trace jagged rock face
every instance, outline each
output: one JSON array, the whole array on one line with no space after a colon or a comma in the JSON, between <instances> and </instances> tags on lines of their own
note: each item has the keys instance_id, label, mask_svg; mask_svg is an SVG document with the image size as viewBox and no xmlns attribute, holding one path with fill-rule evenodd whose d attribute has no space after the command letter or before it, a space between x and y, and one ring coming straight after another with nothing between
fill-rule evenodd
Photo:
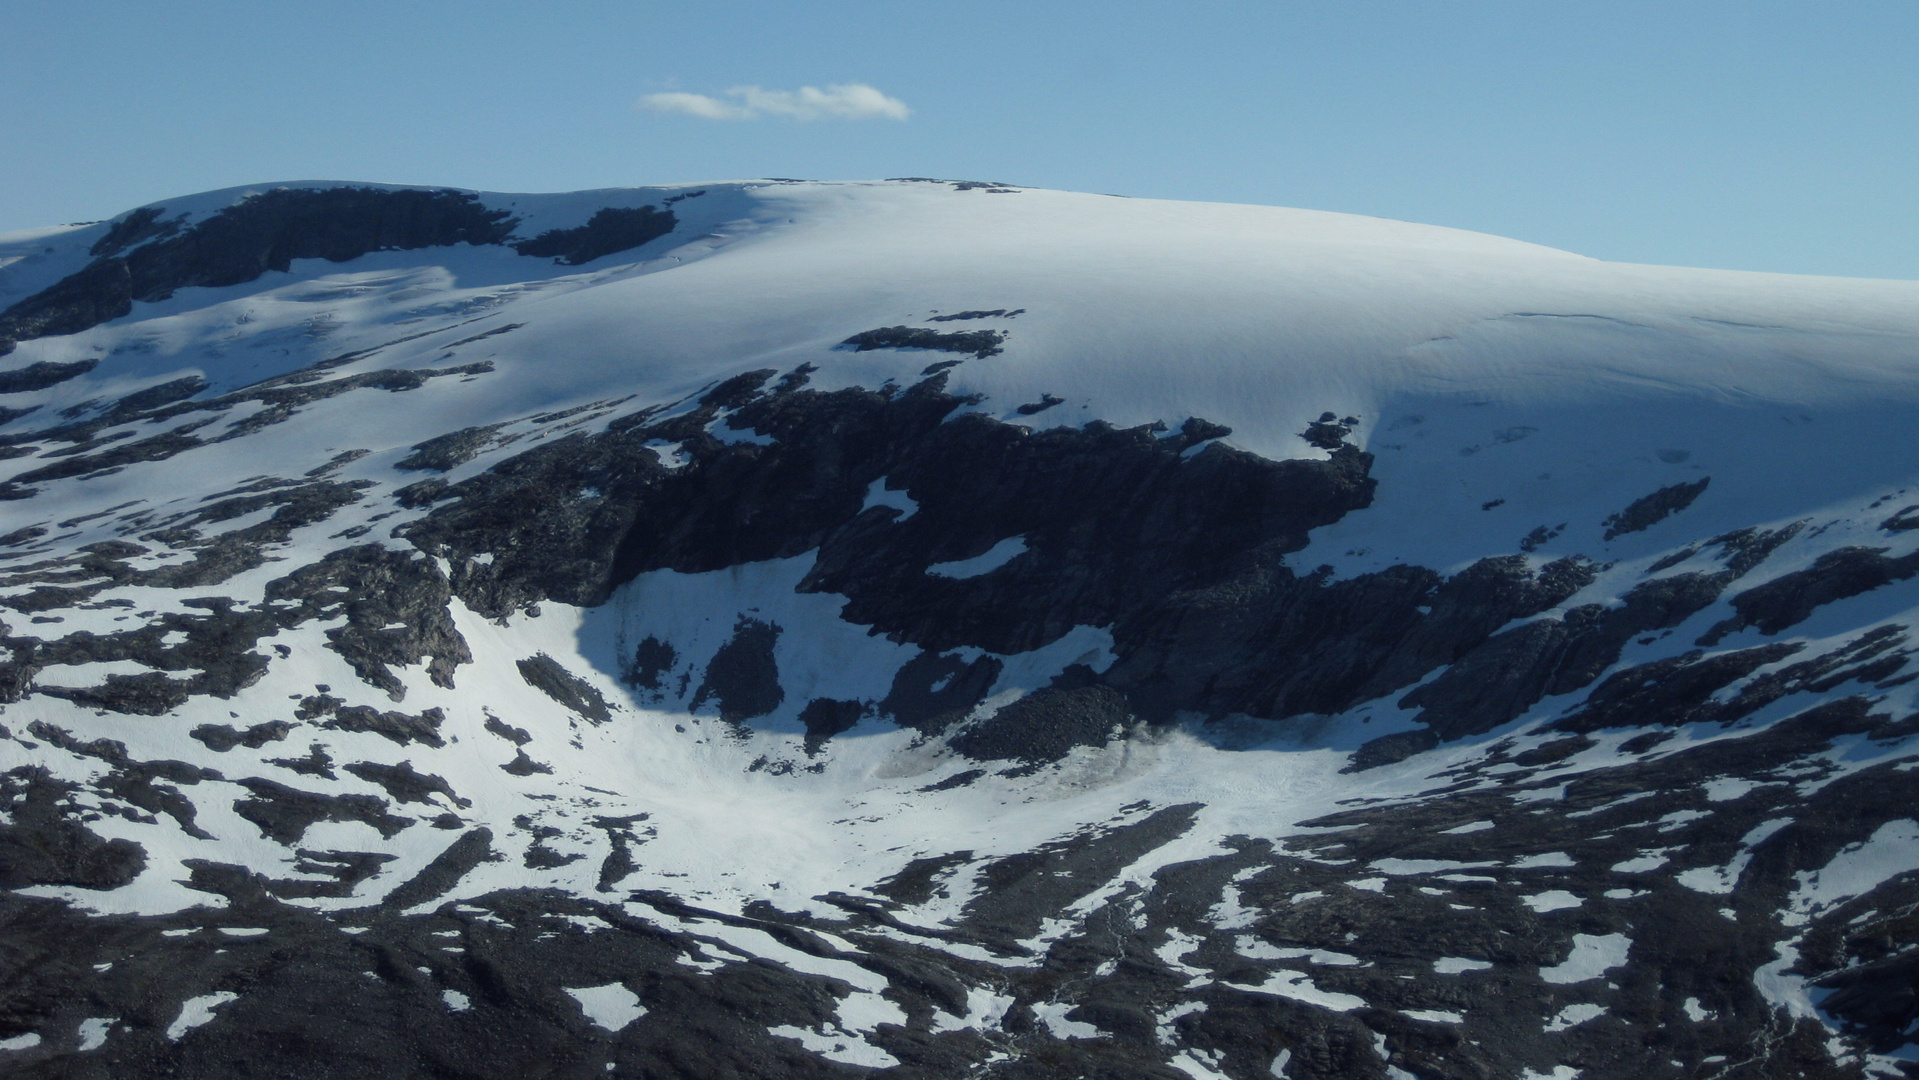
<instances>
[{"instance_id":1,"label":"jagged rock face","mask_svg":"<svg viewBox=\"0 0 1919 1080\"><path fill-rule=\"evenodd\" d=\"M0 376L0 890L0 1064L9 1075L1343 1077L1907 1076L1919 1009L1913 570L1914 292L1621 268L1438 230L1280 212L1133 204L990 185L913 180L861 186L774 183L540 197L342 186L200 196L0 250L0 331L17 353ZM1851 449L1840 452L1804 400L1837 401Z\"/></svg>"}]
</instances>

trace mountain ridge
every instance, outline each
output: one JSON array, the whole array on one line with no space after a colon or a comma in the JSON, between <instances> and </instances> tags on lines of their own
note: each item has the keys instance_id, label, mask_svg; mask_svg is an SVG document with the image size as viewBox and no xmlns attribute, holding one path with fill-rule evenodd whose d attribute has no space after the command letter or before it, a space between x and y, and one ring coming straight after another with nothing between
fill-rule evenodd
<instances>
[{"instance_id":1,"label":"mountain ridge","mask_svg":"<svg viewBox=\"0 0 1919 1080\"><path fill-rule=\"evenodd\" d=\"M845 184L750 182L537 197L324 183L207 194L50 237L0 238L0 319L31 330L5 359L0 587L6 822L0 829L13 998L0 1013L0 1063L24 1076L135 1072L384 1075L1416 1076L1905 1075L1918 954L1902 913L1919 885L1911 780L1910 630L1919 286L1621 266L1475 234L1313 212L1149 202L919 179ZM101 268L116 259L184 268L148 301ZM193 251L244 251L251 279L206 278Z\"/></svg>"}]
</instances>

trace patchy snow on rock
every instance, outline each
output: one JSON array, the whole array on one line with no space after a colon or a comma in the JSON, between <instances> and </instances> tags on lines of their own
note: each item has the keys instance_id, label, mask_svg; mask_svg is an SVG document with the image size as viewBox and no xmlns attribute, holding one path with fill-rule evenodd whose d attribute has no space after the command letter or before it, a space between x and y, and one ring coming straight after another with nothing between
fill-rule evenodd
<instances>
[{"instance_id":1,"label":"patchy snow on rock","mask_svg":"<svg viewBox=\"0 0 1919 1080\"><path fill-rule=\"evenodd\" d=\"M1895 876L1919 870L1919 821L1904 819L1883 824L1866 840L1842 850L1822 868L1795 874L1795 887L1789 902L1793 912L1802 914L1813 909L1828 906L1847 898L1865 894Z\"/></svg>"},{"instance_id":2,"label":"patchy snow on rock","mask_svg":"<svg viewBox=\"0 0 1919 1080\"><path fill-rule=\"evenodd\" d=\"M1222 1034L1235 996L1283 1009L1296 1030L1348 1030L1365 1007L1505 1034L1511 1061L1589 1060L1592 1080L1670 1071L1670 1046L1760 1044L1767 1011L1669 1007L1655 973L1681 963L1826 1025L1833 1062L1870 1062L1914 1021L1821 989L1870 970L1919 869L1909 679L1919 615L1919 286L1613 264L1495 237L1345 215L906 180L836 184L758 181L543 196L310 183L207 192L89 225L0 237L0 607L0 806L18 892L45 916L20 993L69 1004L92 1071L162 1071L222 1040L185 1037L236 995L190 997L165 1033L95 1017L178 971L246 992L261 1044L307 1030L289 1010L320 1009L394 1061L431 1046L462 1076L498 1069L472 1038L475 964L616 1032L652 1008L683 1023L691 1060L727 1061L718 1030L758 1069L901 1065L881 1044L935 1047L964 1072L1012 1061L1004 1019L1035 1015L1016 1051L1067 1071L1299 1072L1294 1051ZM326 245L273 217L284 264L170 279L211 232L276 206L326 205ZM1406 1048L1341 1036L1314 1069L1411 1075ZM1474 976L1518 961L1504 935L1565 959L1533 981ZM1152 1001L1150 1044L1100 1028L1111 1001ZM1607 1023L1561 989L1618 972ZM1643 1017L1715 1027L1653 1046ZM293 956L317 958L294 997L273 988ZM526 1025L527 1053L563 1057L559 1034ZM744 977L769 1011L738 1025ZM400 981L370 970L373 956L405 957Z\"/></svg>"}]
</instances>

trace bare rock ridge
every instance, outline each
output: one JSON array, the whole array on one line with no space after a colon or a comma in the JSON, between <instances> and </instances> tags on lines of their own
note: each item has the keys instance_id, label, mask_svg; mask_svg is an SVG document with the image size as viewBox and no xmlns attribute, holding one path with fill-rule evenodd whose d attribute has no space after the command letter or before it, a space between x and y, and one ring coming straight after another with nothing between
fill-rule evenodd
<instances>
[{"instance_id":1,"label":"bare rock ridge","mask_svg":"<svg viewBox=\"0 0 1919 1080\"><path fill-rule=\"evenodd\" d=\"M0 312L0 356L21 340L76 332L131 313L133 302L170 299L180 288L232 286L252 281L269 271L286 272L295 259L323 259L341 264L373 251L408 250L457 244L495 245L508 243L518 222L506 211L486 209L472 193L437 190L336 187L321 189L281 188L261 192L191 225L164 218L164 207L146 207L122 217L89 251L96 259L78 272ZM649 207L599 210L585 226L547 231L512 245L517 252L577 265L640 245L671 232L677 222L671 209Z\"/></svg>"}]
</instances>

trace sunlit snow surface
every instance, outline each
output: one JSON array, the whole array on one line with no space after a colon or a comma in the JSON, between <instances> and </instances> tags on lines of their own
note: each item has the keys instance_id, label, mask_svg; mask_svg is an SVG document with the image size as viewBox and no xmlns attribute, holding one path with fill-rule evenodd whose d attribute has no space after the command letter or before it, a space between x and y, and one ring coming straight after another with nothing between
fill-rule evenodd
<instances>
[{"instance_id":1,"label":"sunlit snow surface","mask_svg":"<svg viewBox=\"0 0 1919 1080\"><path fill-rule=\"evenodd\" d=\"M739 371L815 364L814 387L906 385L942 353L838 348L851 333L972 309L1018 309L1002 354L954 367L948 385L994 418L1040 427L1106 420L1122 427L1199 416L1232 427L1228 444L1271 458L1325 457L1297 435L1324 411L1357 418L1351 441L1376 455L1374 505L1319 531L1288 563L1345 578L1404 562L1452 573L1547 526L1534 561L1580 552L1609 565L1567 605L1610 602L1675 547L1737 527L1814 523L1740 584L1760 584L1849 544L1912 552L1919 532L1882 532L1874 500L1919 486L1919 285L1617 265L1480 234L1301 210L1139 201L1042 191L956 192L941 184L748 184L482 199L541 228L576 225L601 205L638 205L696 189L672 235L575 269L489 247L379 252L340 265L313 259L233 288L191 289L83 333L25 341L0 366L98 359L87 375L4 402L38 409L0 430L33 431L67 410L196 374L217 394L361 350L326 376L492 362L492 373L316 401L264 432L96 476L51 483L34 499L0 505L0 532L45 524L47 552L113 539L127 513L171 514L257 477L299 477L347 451L367 450L331 478L374 482L365 500L297 533L267 564L203 591L119 588L41 628L8 616L13 633L109 632L208 592L256 604L265 583L337 546L344 531L408 552L390 530L426 512L399 509L390 493L420 476L393 468L423 439L484 423L520 437L450 471L456 483L565 430L597 430L623 411L678 402ZM824 894L863 894L915 858L967 850L972 865L1176 804L1201 803L1197 824L1057 915L1029 948L1069 932L1078 917L1174 863L1221 854L1223 837L1281 839L1317 815L1428 791L1498 738L1567 711L1583 694L1546 699L1511 727L1360 774L1340 773L1359 744L1412 726L1390 696L1337 716L1174 725L1025 774L933 789L975 764L873 716L807 755L797 712L812 697L875 700L915 649L838 619L843 597L795 591L810 554L700 575L642 574L596 610L543 602L539 616L488 621L454 602L454 618L474 656L446 689L405 668L403 707L362 683L312 623L261 642L289 651L230 701L198 696L164 718L115 715L37 695L4 710L9 729L34 720L125 743L132 758L182 760L240 778L319 740L338 761L407 759L460 794L407 810L490 824L504 859L479 865L426 907L526 885L593 894L610 835L589 818L641 814L642 855L621 889L656 889L723 913L766 899L784 911L840 915ZM297 877L294 855L231 810L238 786L206 780L192 792L207 837L109 815L88 827L142 844L150 861L136 883L107 893L54 885L27 890L103 912L163 913L220 901L185 886L181 859L239 863L276 878ZM635 643L655 634L700 668L745 616L777 623L784 704L743 731L702 710L652 705L619 677ZM396 748L377 734L297 728L284 742L217 753L184 735L193 726L274 719L321 684L355 704L444 712L444 748ZM737 947L852 983L839 1029L780 1032L837 1061L884 1066L892 1059L857 1035L896 1014L869 972L781 949L762 935ZM348 898L294 901L320 910L366 906L423 868L452 838L421 823L387 839L363 823L320 822L302 845L396 856ZM1919 867L1919 833L1902 820L1802 880L1788 907L1803 916ZM97 228L0 236L0 307L79 269ZM1040 688L1070 664L1111 664L1107 628L1088 626L1006 664L983 709ZM1819 609L1792 636L1819 643L1880 623L1919 620L1919 592L1905 582ZM589 725L521 678L515 662L545 652L612 702L614 721ZM1605 517L1655 488L1710 476L1711 488L1682 517L1603 541ZM1556 985L1596 981L1627 958L1626 935L1581 933L1570 957L1538 974ZM1353 889L1470 878L1487 862L1388 860L1349 869ZM618 986L570 990L597 1024L616 1030L647 1011ZM1628 644L1619 666L1674 654L1730 610L1722 599L1661 641ZM98 776L100 761L0 742L0 767L41 764L72 780ZM1280 970L1259 991L1343 1012L1367 1002ZM956 917L983 886L963 867L910 920L928 927ZM1724 862L1679 878L1702 895L1728 892L1764 834ZM489 716L525 730L545 773L503 774L516 748L485 730ZM518 816L561 831L546 844L577 862L529 870ZM45 670L43 686L82 686L145 669L126 661ZM955 579L988 572L1025 551L1012 537L979 557L932 568ZM1542 885L1524 900L1533 912L1576 914L1580 898ZM1833 760L1843 772L1890 759L1901 747L1857 744ZM190 1000L168 1036L217 1019L218 995ZM1063 1005L1036 1012L1061 1039L1094 1034ZM1777 973L1761 989L1809 1016L1804 989ZM1600 1007L1574 1003L1551 1019L1555 1032L1595 1021ZM1567 763L1568 776L1615 760L1616 738ZM545 415L619 399L580 428ZM1546 852L1505 867L1550 873L1574 860ZM238 195L227 191L167 205L204 215ZM325 791L381 796L380 786L342 773ZM1614 872L1653 872L1667 856L1651 846ZM912 513L912 500L876 484L868 503ZM251 415L243 405L197 433L210 438ZM1458 978L1485 962L1447 957L1434 970ZM30 455L0 463L0 479L46 463ZM1727 737L1688 728L1666 750ZM1028 418L1015 408L1051 394L1064 401ZM1911 687L1899 687L1880 708L1910 712ZM1458 1013L1412 1010L1413 1019L1453 1025ZM1766 640L1749 628L1724 647Z\"/></svg>"}]
</instances>

